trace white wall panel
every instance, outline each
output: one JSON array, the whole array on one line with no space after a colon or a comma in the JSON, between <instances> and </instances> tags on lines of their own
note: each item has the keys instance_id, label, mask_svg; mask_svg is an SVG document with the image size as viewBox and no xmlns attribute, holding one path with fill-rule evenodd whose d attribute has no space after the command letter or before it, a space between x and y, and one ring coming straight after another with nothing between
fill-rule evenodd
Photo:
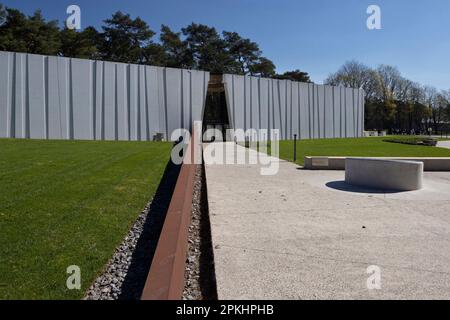
<instances>
[{"instance_id":1,"label":"white wall panel","mask_svg":"<svg viewBox=\"0 0 450 320\"><path fill-rule=\"evenodd\" d=\"M240 76L232 76L232 86L234 90L233 98L234 102L233 106L234 120L234 129L240 129L238 128L244 129L245 125L245 115L244 117L245 109L245 105L244 82L244 77Z\"/></svg>"},{"instance_id":2,"label":"white wall panel","mask_svg":"<svg viewBox=\"0 0 450 320\"><path fill-rule=\"evenodd\" d=\"M147 66L146 69L147 85L146 85L148 109L148 114L149 132L150 136L149 139L153 139L154 135L160 131L160 122L159 115L161 106L159 100L158 77L157 67Z\"/></svg>"},{"instance_id":3,"label":"white wall panel","mask_svg":"<svg viewBox=\"0 0 450 320\"><path fill-rule=\"evenodd\" d=\"M139 89L138 87L139 97L138 99L139 103L139 118L140 124L139 122L140 134L140 140L146 141L149 140L149 136L148 115L148 102L146 88L146 82L145 66L141 64L138 68L138 81ZM180 126L176 128L178 128L182 125L180 121Z\"/></svg>"},{"instance_id":4,"label":"white wall panel","mask_svg":"<svg viewBox=\"0 0 450 320\"><path fill-rule=\"evenodd\" d=\"M139 82L138 65L130 65L129 68L129 110L130 120L129 118L130 124L130 140L135 141L140 139L140 131L139 108Z\"/></svg>"},{"instance_id":5,"label":"white wall panel","mask_svg":"<svg viewBox=\"0 0 450 320\"><path fill-rule=\"evenodd\" d=\"M290 133L290 139L292 139L294 134L298 135L297 136L297 139L300 138L300 133L299 126L300 122L299 113L300 110L299 105L299 84L301 83L295 82L291 82L291 89L292 91L291 98L290 115L291 113L290 120L290 124L291 128Z\"/></svg>"},{"instance_id":6,"label":"white wall panel","mask_svg":"<svg viewBox=\"0 0 450 320\"><path fill-rule=\"evenodd\" d=\"M128 104L128 66L125 64L116 64L116 93L117 115L117 130L118 140L127 140L129 139Z\"/></svg>"},{"instance_id":7,"label":"white wall panel","mask_svg":"<svg viewBox=\"0 0 450 320\"><path fill-rule=\"evenodd\" d=\"M282 113L281 109L284 107L281 104L281 95L280 80L273 80L272 83L273 105L273 114L272 129L278 129L280 132L280 137L283 137L282 126Z\"/></svg>"},{"instance_id":8,"label":"white wall panel","mask_svg":"<svg viewBox=\"0 0 450 320\"><path fill-rule=\"evenodd\" d=\"M340 88L338 87L332 87L333 93L333 112L334 132L333 137L340 137L341 135L341 121L340 116L341 118L340 107Z\"/></svg>"},{"instance_id":9,"label":"white wall panel","mask_svg":"<svg viewBox=\"0 0 450 320\"><path fill-rule=\"evenodd\" d=\"M309 89L309 85L305 83L299 83L299 104L298 109L299 107L300 127L300 134L299 139L310 139L310 126L309 103L309 98L308 93Z\"/></svg>"},{"instance_id":10,"label":"white wall panel","mask_svg":"<svg viewBox=\"0 0 450 320\"><path fill-rule=\"evenodd\" d=\"M58 57L48 57L48 72L47 76L48 94L48 98L47 102L48 106L48 139L63 139L64 135L61 126L61 113L59 92L58 85Z\"/></svg>"},{"instance_id":11,"label":"white wall panel","mask_svg":"<svg viewBox=\"0 0 450 320\"><path fill-rule=\"evenodd\" d=\"M72 74L71 84L72 90L72 112L73 138L79 140L91 140L94 138L93 133L93 101L91 91L93 86L92 83L92 62L88 60L72 59L72 66L71 64Z\"/></svg>"},{"instance_id":12,"label":"white wall panel","mask_svg":"<svg viewBox=\"0 0 450 320\"><path fill-rule=\"evenodd\" d=\"M322 86L316 85L317 95L317 103L318 107L317 112L318 134L318 138L325 138L325 93L324 86Z\"/></svg>"},{"instance_id":13,"label":"white wall panel","mask_svg":"<svg viewBox=\"0 0 450 320\"><path fill-rule=\"evenodd\" d=\"M12 57L6 53L0 52L0 70L3 70L0 74L0 106L2 106L0 109L0 137L5 138L11 136L11 106L13 102L12 92L13 74L13 64Z\"/></svg>"},{"instance_id":14,"label":"white wall panel","mask_svg":"<svg viewBox=\"0 0 450 320\"><path fill-rule=\"evenodd\" d=\"M354 111L353 104L354 100L353 89L349 88L345 88L346 100L346 137L353 137L354 135Z\"/></svg>"},{"instance_id":15,"label":"white wall panel","mask_svg":"<svg viewBox=\"0 0 450 320\"><path fill-rule=\"evenodd\" d=\"M13 85L8 87L12 90L11 96L14 102L10 104L11 115L13 115L13 119L11 119L11 127L15 127L11 131L11 137L22 138L27 138L29 130L28 125L29 118L28 105L27 71L27 55L23 54L17 54L10 59L13 61L14 73L11 78Z\"/></svg>"},{"instance_id":16,"label":"white wall panel","mask_svg":"<svg viewBox=\"0 0 450 320\"><path fill-rule=\"evenodd\" d=\"M181 94L181 85L180 76L181 74L179 69L167 68L166 71L166 87L170 89L170 93L167 94L167 119L169 134L174 130L181 127L181 115L182 113L180 108Z\"/></svg>"},{"instance_id":17,"label":"white wall panel","mask_svg":"<svg viewBox=\"0 0 450 320\"><path fill-rule=\"evenodd\" d=\"M339 113L341 124L341 128L340 137L346 137L347 128L346 113L346 89L343 87L339 87L340 93L340 113Z\"/></svg>"},{"instance_id":18,"label":"white wall panel","mask_svg":"<svg viewBox=\"0 0 450 320\"><path fill-rule=\"evenodd\" d=\"M27 78L28 96L29 118L29 134L31 138L42 139L46 139L46 118L47 114L46 107L46 100L47 92L45 91L46 63L46 58L38 55L29 55L28 58Z\"/></svg>"},{"instance_id":19,"label":"white wall panel","mask_svg":"<svg viewBox=\"0 0 450 320\"><path fill-rule=\"evenodd\" d=\"M190 122L190 126L192 126L192 122L196 120L201 120L203 116L203 113L205 105L205 101L209 79L209 73L200 71L192 70L188 70L192 75L190 86L191 103L192 117Z\"/></svg>"},{"instance_id":20,"label":"white wall panel","mask_svg":"<svg viewBox=\"0 0 450 320\"><path fill-rule=\"evenodd\" d=\"M104 105L103 107L104 113L104 135L103 139L108 140L117 140L116 133L117 132L116 123L117 108L116 101L116 63L106 62L104 64L104 97L103 101Z\"/></svg>"},{"instance_id":21,"label":"white wall panel","mask_svg":"<svg viewBox=\"0 0 450 320\"><path fill-rule=\"evenodd\" d=\"M324 137L327 138L333 138L334 136L334 117L333 96L333 87L329 86L324 86L324 97L325 101L324 108Z\"/></svg>"},{"instance_id":22,"label":"white wall panel","mask_svg":"<svg viewBox=\"0 0 450 320\"><path fill-rule=\"evenodd\" d=\"M249 77L250 89L249 99L250 107L250 123L249 128L260 128L259 113L260 115L260 104L259 97L258 84L260 79L253 77Z\"/></svg>"},{"instance_id":23,"label":"white wall panel","mask_svg":"<svg viewBox=\"0 0 450 320\"><path fill-rule=\"evenodd\" d=\"M286 81L285 96L286 101L285 104L285 135L286 139L293 139L292 132L292 85L292 81Z\"/></svg>"},{"instance_id":24,"label":"white wall panel","mask_svg":"<svg viewBox=\"0 0 450 320\"><path fill-rule=\"evenodd\" d=\"M260 101L259 105L260 111L259 110L260 116L260 128L268 129L269 127L269 105L270 97L269 84L270 84L269 80L265 79L259 79L259 101Z\"/></svg>"},{"instance_id":25,"label":"white wall panel","mask_svg":"<svg viewBox=\"0 0 450 320\"><path fill-rule=\"evenodd\" d=\"M287 81L285 80L279 80L278 82L277 80L278 86L278 97L280 116L280 123L279 127L281 136L283 139L287 139L287 107L288 103L287 90Z\"/></svg>"},{"instance_id":26,"label":"white wall panel","mask_svg":"<svg viewBox=\"0 0 450 320\"><path fill-rule=\"evenodd\" d=\"M251 125L255 129L268 129L273 128L280 129L282 139L292 139L295 132L300 139L344 137L362 136L363 125L364 91L357 89L327 86L273 79L225 74L223 78L230 112L230 120L234 128L247 128Z\"/></svg>"},{"instance_id":27,"label":"white wall panel","mask_svg":"<svg viewBox=\"0 0 450 320\"><path fill-rule=\"evenodd\" d=\"M313 128L312 126L313 138L316 138L314 139L320 138L320 125L319 120L320 122L319 107L319 96L318 87L314 84L311 85L312 94L311 95L312 99L311 103L312 109L311 117L312 115L312 120Z\"/></svg>"},{"instance_id":28,"label":"white wall panel","mask_svg":"<svg viewBox=\"0 0 450 320\"><path fill-rule=\"evenodd\" d=\"M251 99L250 99L252 94L250 80L251 82L251 77L245 76L244 78L243 76L244 86L244 111L245 109L244 116L244 130L251 128Z\"/></svg>"},{"instance_id":29,"label":"white wall panel","mask_svg":"<svg viewBox=\"0 0 450 320\"><path fill-rule=\"evenodd\" d=\"M95 106L95 140L103 140L104 116L104 108L103 110L104 104L103 105L104 97L104 63L98 60L95 64Z\"/></svg>"}]
</instances>

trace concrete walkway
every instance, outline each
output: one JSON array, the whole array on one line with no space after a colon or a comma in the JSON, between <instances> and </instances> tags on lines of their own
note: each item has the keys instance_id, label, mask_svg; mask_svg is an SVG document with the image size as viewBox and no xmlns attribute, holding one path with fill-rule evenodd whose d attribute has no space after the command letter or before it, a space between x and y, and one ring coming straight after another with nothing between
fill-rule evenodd
<instances>
[{"instance_id":1,"label":"concrete walkway","mask_svg":"<svg viewBox=\"0 0 450 320\"><path fill-rule=\"evenodd\" d=\"M300 170L295 164L279 160L279 173L272 176L261 176L259 165L225 165L213 164L210 152L205 155L208 197L219 299L430 299L439 298L450 299L450 173L425 173L425 190L403 193L387 194L366 190L350 188L343 183L344 171L312 171ZM381 267L381 290L371 290L367 289L367 268L372 265ZM257 152L229 143L215 143L214 148L230 153L233 148L254 158L258 157Z\"/></svg>"}]
</instances>

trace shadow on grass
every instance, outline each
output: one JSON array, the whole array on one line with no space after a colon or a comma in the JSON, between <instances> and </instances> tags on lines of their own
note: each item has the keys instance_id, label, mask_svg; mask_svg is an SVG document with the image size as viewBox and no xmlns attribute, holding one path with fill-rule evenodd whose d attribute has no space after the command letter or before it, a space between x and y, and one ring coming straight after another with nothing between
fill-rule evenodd
<instances>
[{"instance_id":1,"label":"shadow on grass","mask_svg":"<svg viewBox=\"0 0 450 320\"><path fill-rule=\"evenodd\" d=\"M164 222L181 167L181 165L175 165L169 160L160 183L152 201L144 224L143 231L137 243L135 251L134 251L129 269L122 286L122 292L118 300L140 300L145 283L157 245Z\"/></svg>"},{"instance_id":2,"label":"shadow on grass","mask_svg":"<svg viewBox=\"0 0 450 320\"><path fill-rule=\"evenodd\" d=\"M371 188L358 186L349 184L344 181L334 181L326 183L326 186L332 189L348 192L359 193L380 194L390 194L399 193L403 191L390 190L386 190Z\"/></svg>"}]
</instances>

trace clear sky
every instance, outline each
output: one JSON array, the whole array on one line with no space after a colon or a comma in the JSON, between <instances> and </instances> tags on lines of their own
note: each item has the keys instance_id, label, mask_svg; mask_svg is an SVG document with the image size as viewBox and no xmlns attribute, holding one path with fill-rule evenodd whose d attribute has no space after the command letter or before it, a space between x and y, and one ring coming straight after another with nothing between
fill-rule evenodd
<instances>
[{"instance_id":1,"label":"clear sky","mask_svg":"<svg viewBox=\"0 0 450 320\"><path fill-rule=\"evenodd\" d=\"M19 9L28 14L39 8L47 19L57 19L62 22L67 18L66 9L69 4L76 4L81 7L82 19L82 27L90 25L99 27L102 21L118 10L143 18L154 31L158 31L161 24L166 24L176 31L192 22L203 23L215 27L219 30L235 31L257 42L265 55L275 63L279 72L298 68L309 73L315 83L320 83L332 72L336 71L345 61L354 59L374 67L383 63L397 66L405 77L423 84L435 86L439 89L450 89L450 0L245 0L85 0L0 0L5 5ZM368 30L366 26L367 15L366 10L370 4L380 5L382 12L382 30Z\"/></svg>"}]
</instances>

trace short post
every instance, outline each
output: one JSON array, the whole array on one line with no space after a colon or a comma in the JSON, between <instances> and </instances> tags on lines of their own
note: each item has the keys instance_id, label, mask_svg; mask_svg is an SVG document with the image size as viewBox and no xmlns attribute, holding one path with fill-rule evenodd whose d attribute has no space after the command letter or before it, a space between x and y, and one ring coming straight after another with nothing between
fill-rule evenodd
<instances>
[{"instance_id":1,"label":"short post","mask_svg":"<svg viewBox=\"0 0 450 320\"><path fill-rule=\"evenodd\" d=\"M297 134L294 134L294 162L296 162L297 158L297 147L296 142L297 144Z\"/></svg>"}]
</instances>

